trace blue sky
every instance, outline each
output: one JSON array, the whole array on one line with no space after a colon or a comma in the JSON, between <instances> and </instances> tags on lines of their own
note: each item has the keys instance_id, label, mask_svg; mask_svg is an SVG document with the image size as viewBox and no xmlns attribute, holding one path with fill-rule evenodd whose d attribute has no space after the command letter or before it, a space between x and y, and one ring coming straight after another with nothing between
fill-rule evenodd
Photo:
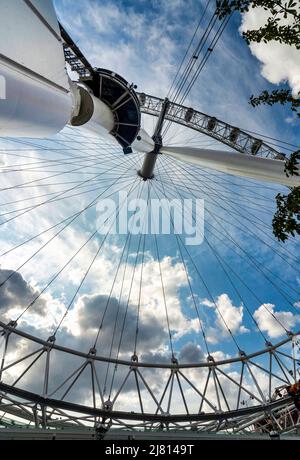
<instances>
[{"instance_id":1,"label":"blue sky","mask_svg":"<svg viewBox=\"0 0 300 460\"><path fill-rule=\"evenodd\" d=\"M299 299L299 273L295 269L299 252L298 241L290 241L283 247L272 238L271 223L274 206L274 197L281 188L188 167L184 171L179 164L170 165L167 161L163 166L171 169L176 186L168 190L170 199L182 182L188 181L196 197L205 198L205 243L192 249L194 265L184 251L186 262L185 268L175 236L158 237L159 256L165 275L165 285L176 354L184 360L191 356L204 360L205 348L189 286L190 281L211 350L219 359L236 355L237 351L222 322L221 313L243 349L250 352L265 345L247 311L248 307L269 340L279 340L285 336L273 316L290 328L299 328L299 305L294 306ZM54 0L61 21L93 66L113 70L138 86L138 90L160 97L165 97L206 2L191 0L140 1ZM254 110L249 104L249 95L277 87L261 75L263 63L256 58L240 35L241 16L235 14L185 104L236 125L297 145L299 129L287 108L261 106ZM108 237L100 256L75 299L65 327L59 335L60 342L88 351L99 314L105 310L105 298L109 293L124 243L125 237ZM90 209L34 259L19 270L28 285L20 305L5 312L5 320L18 313L35 292L39 291L95 229L96 212ZM167 337L155 242L153 238L146 241L144 283L144 297L142 302L141 345L143 359L169 360L170 356ZM24 319L23 328L43 335L51 331L54 315L62 316L101 240L98 234L65 273L55 281L35 311ZM45 229L82 208L99 193L99 188L81 196L41 208L28 217L1 226L0 233L2 253L33 235L37 228ZM118 161L115 171L125 172L120 151L98 139L87 139L67 128L65 132L52 140L34 141L34 146L27 145L33 158L39 160L41 153L34 147L49 148L44 158L59 159L59 154L51 149L61 144L74 152L100 152L110 168ZM1 271L17 269L47 239L41 238L1 258ZM131 303L124 357L132 355L132 339L142 258L140 254ZM111 325L116 317L117 302L111 306L103 327L104 354L111 335ZM134 172L141 160L136 154L128 160L133 179L126 184L127 189L133 184ZM130 250L130 272L133 268L139 239L134 236ZM95 171L92 167L87 170L70 175L70 180L83 180ZM19 148L13 140L1 142L3 153ZM17 174L4 183L27 181L26 174ZM1 206L22 195L7 192ZM125 287L130 290L131 273L125 273ZM178 130L172 127L167 140L171 143ZM117 300L121 284L121 274L113 295ZM177 141L182 142L189 138L190 134L182 132ZM200 136L193 140L203 146L207 141ZM59 190L55 184L46 188L49 193ZM162 194L159 174L156 193ZM140 192L144 198L148 190L145 185ZM4 159L9 165L15 159L8 156ZM269 70L277 79L277 68ZM5 295L7 303L11 294L8 289ZM96 166L104 172L104 163ZM190 192L186 189L181 196L188 196ZM145 124L148 128L152 125L146 118ZM276 61L276 50L270 49ZM191 346L184 357L187 345Z\"/></svg>"}]
</instances>

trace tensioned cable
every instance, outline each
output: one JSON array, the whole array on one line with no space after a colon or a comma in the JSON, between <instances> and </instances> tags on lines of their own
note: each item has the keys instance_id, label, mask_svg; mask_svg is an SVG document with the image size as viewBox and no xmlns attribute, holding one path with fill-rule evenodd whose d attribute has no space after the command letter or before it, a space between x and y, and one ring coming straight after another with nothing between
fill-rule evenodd
<instances>
[{"instance_id":1,"label":"tensioned cable","mask_svg":"<svg viewBox=\"0 0 300 460\"><path fill-rule=\"evenodd\" d=\"M54 151L57 155L70 156L76 159L79 156L75 155L71 155L70 151L97 151L101 147L106 146L112 149L117 147L110 143L104 141L100 138L98 142L91 142L88 138L84 138L89 142L84 143L77 140L75 142L76 137L75 133L76 132L72 131L72 141L76 146L80 145L84 148L75 148L73 145L70 149L70 146L66 147L63 140L53 139L43 139L42 142L55 142L55 145L60 144L64 147L60 149L46 146L43 144L38 144L29 140L30 139L24 140L13 138L6 138L7 142L13 143L20 144L33 147L33 149L25 151L41 151L50 152L50 153ZM85 155L88 159L88 157L93 156L86 152ZM79 136L80 139L84 136ZM93 145L93 148L90 147ZM35 139L36 141L39 139ZM69 152L66 154L65 152ZM96 150L95 145L97 148ZM86 146L89 145L89 147Z\"/></svg>"},{"instance_id":2,"label":"tensioned cable","mask_svg":"<svg viewBox=\"0 0 300 460\"><path fill-rule=\"evenodd\" d=\"M118 350L118 356L120 351L124 333L128 310L132 292L133 284L135 276L138 258L140 253L142 238L141 233L138 241L138 245L135 257L135 260L133 264L133 270L130 283L129 291L125 308L125 312L123 320L122 325L119 341ZM116 316L116 320L117 322L117 317L119 313L121 300L123 289L126 270L125 266L119 299L117 315ZM127 253L126 266L128 262L130 242L131 242L131 236L129 244ZM112 350L114 340L112 340L111 345L111 352ZM134 216L134 223L136 218L136 213ZM147 208L145 210L147 213ZM108 374L108 367L107 372ZM103 324L103 318L102 321ZM142 189L141 192L142 194ZM116 326L116 321L115 324Z\"/></svg>"},{"instance_id":3,"label":"tensioned cable","mask_svg":"<svg viewBox=\"0 0 300 460\"><path fill-rule=\"evenodd\" d=\"M196 72L184 93L180 100L179 104L182 105L186 99L194 85L196 81L203 69L217 44L221 37L231 18L231 14L227 18L222 21L218 29L216 34L213 39L208 50L206 52L196 71Z\"/></svg>"},{"instance_id":4,"label":"tensioned cable","mask_svg":"<svg viewBox=\"0 0 300 460\"><path fill-rule=\"evenodd\" d=\"M186 170L183 165L176 162L171 162L167 157L166 159L171 166L176 168L180 170L181 174L184 176L183 170L189 175L184 177L190 181L191 181L191 176L194 177L197 182L197 187L201 186L198 179L192 171ZM220 205L219 200L216 201L217 205L216 206L224 210L232 216L232 213L237 214L241 217L249 222L253 225L257 227L258 223L253 222L255 221L249 219L249 217L242 214L235 209L232 209L232 205L229 204L231 211L224 207L224 199ZM271 246L265 241L260 239L264 244L270 248L282 258L282 255L276 251L276 249ZM250 230L250 227L243 230L252 234L258 239L258 235ZM295 270L299 270L291 264L288 260L283 259ZM264 223L264 226L269 230L269 225ZM236 226L235 222L231 222L231 225ZM207 184L206 182L206 187L210 187ZM209 198L213 201L216 199ZM226 220L223 216L223 220L226 221ZM279 247L283 250L282 246ZM274 242L273 238L271 242Z\"/></svg>"},{"instance_id":5,"label":"tensioned cable","mask_svg":"<svg viewBox=\"0 0 300 460\"><path fill-rule=\"evenodd\" d=\"M173 80L167 95L167 98L169 98L177 79L179 75L186 58L195 38L198 31L206 14L210 1L211 0L208 0L202 14L198 23L195 30L187 49L183 57L178 70Z\"/></svg>"},{"instance_id":6,"label":"tensioned cable","mask_svg":"<svg viewBox=\"0 0 300 460\"><path fill-rule=\"evenodd\" d=\"M231 270L251 293L258 301L260 305L262 305L264 308L273 318L288 335L290 333L274 313L269 310L265 304L256 294L239 276L233 269L234 268L230 267ZM201 281L202 281L203 278L200 273L198 268L194 262L192 257L190 253L183 243L180 237L179 238L186 251ZM208 244L208 245L215 255L221 266L224 269L223 265L220 263L220 259L216 256L217 251L209 244L207 238L205 238L205 240ZM233 335L225 320L223 320L224 323L226 327L231 333ZM257 324L256 320L253 317L249 309L250 318L251 317L256 324ZM219 308L217 307L217 310L220 315L220 313ZM214 300L213 303L217 306L217 304ZM243 300L243 305L246 306L246 304ZM248 308L246 307L247 312L248 312ZM225 261L226 265L228 265ZM212 294L210 297L212 298Z\"/></svg>"},{"instance_id":7,"label":"tensioned cable","mask_svg":"<svg viewBox=\"0 0 300 460\"><path fill-rule=\"evenodd\" d=\"M72 256L64 265L47 284L39 293L28 306L24 309L22 313L17 317L16 322L18 322L23 315L31 308L42 295L59 276L66 268L77 256L82 250L82 249L86 247L91 240L99 233L99 229L97 228L95 232L92 233L89 237ZM0 287L4 284L2 283L1 283Z\"/></svg>"},{"instance_id":8,"label":"tensioned cable","mask_svg":"<svg viewBox=\"0 0 300 460\"><path fill-rule=\"evenodd\" d=\"M88 209L95 204L96 204L100 197L109 190L109 188L113 187L118 181L122 176L120 176L107 188L102 192L95 198L85 207L80 211L78 213L74 214L70 222L67 222L67 224L49 239L20 266L0 284L0 288L13 276L15 272L20 270L22 268L31 260L43 249L59 235L68 227L81 215ZM111 194L111 195L115 194L115 190Z\"/></svg>"},{"instance_id":9,"label":"tensioned cable","mask_svg":"<svg viewBox=\"0 0 300 460\"><path fill-rule=\"evenodd\" d=\"M125 244L123 249L122 256L121 260L124 257L126 244L127 244L127 253L124 259L125 260L123 276L120 293L119 294L117 311L115 317L112 338L110 345L109 354L108 356L110 361L112 356L115 339L117 330L117 326L119 317L121 302L123 288L128 260L132 233L128 232ZM103 389L103 394L105 395L107 387L108 376L111 363L109 362L107 363ZM121 261L120 262L120 267L117 268L117 272L119 272L121 265ZM109 398L110 400L112 388L110 391Z\"/></svg>"},{"instance_id":10,"label":"tensioned cable","mask_svg":"<svg viewBox=\"0 0 300 460\"><path fill-rule=\"evenodd\" d=\"M174 354L173 341L170 327L170 323L167 304L166 300L165 287L164 285L162 272L160 259L160 255L158 247L157 237L155 233L154 234L154 238L155 246L157 257L159 267L159 271L161 284L162 289L164 306L168 331L171 354L173 359L175 356ZM152 187L152 183L150 181L150 187Z\"/></svg>"},{"instance_id":11,"label":"tensioned cable","mask_svg":"<svg viewBox=\"0 0 300 460\"><path fill-rule=\"evenodd\" d=\"M43 194L31 196L25 198L12 201L3 203L0 204L0 208L6 206L14 204L22 203L27 201L31 201L48 196L49 196L53 195L57 193L57 191L52 191L54 192L48 192ZM83 184L80 183L78 187L79 189L83 189L87 187L90 187L92 182L97 183L98 183L97 188L89 189L91 190L84 191L81 193L86 193L93 190L100 189L98 188L107 181L111 181L112 177L104 178L91 179L90 182L91 183ZM127 174L129 175L124 175L121 177L125 178L128 178L132 176L132 174ZM18 210L10 211L10 213L12 213L20 210L19 208ZM77 183L80 181L74 181ZM3 214L0 215L1 216L3 216Z\"/></svg>"},{"instance_id":12,"label":"tensioned cable","mask_svg":"<svg viewBox=\"0 0 300 460\"><path fill-rule=\"evenodd\" d=\"M99 190L99 184L98 186L88 190L84 191L80 191L74 194L69 195L57 198L56 197L50 200L49 201L50 204L56 203L67 199L75 197L82 196L88 193ZM16 209L18 210L9 211L0 214L0 217L6 216L20 211L24 211L28 212L35 209L40 206L37 203L36 205L32 205L24 208ZM127 179L133 176L131 175L127 175L129 176L122 176L123 179ZM58 192L53 192L51 193L44 195L46 196L55 194ZM86 186L91 184L85 184L77 187L80 188L83 186ZM71 190L67 190L69 191L63 191L62 194L66 193ZM2 224L9 222L9 220L7 220Z\"/></svg>"},{"instance_id":13,"label":"tensioned cable","mask_svg":"<svg viewBox=\"0 0 300 460\"><path fill-rule=\"evenodd\" d=\"M23 242L0 254L0 258L7 255L8 254L17 249L28 243L41 236L53 229L66 222L74 217L79 217L82 213L88 209L90 209L95 204L95 200L92 200L92 202L78 212L75 213L71 215L57 223L51 226L37 234L31 237ZM122 179L118 179L118 183L123 183L123 176L122 174ZM125 183L128 182L128 178L126 176ZM106 188L102 194L106 192L107 190ZM113 191L111 195L115 193L115 191ZM100 198L100 195L98 195L97 200L99 196Z\"/></svg>"},{"instance_id":14,"label":"tensioned cable","mask_svg":"<svg viewBox=\"0 0 300 460\"><path fill-rule=\"evenodd\" d=\"M297 297L299 295L299 291L297 291L291 286L287 284L289 283L284 282L280 277L274 273L269 269L267 267L263 266L263 268L269 272L275 277L282 282L283 282L292 290L297 294ZM217 214L208 209L207 208L207 212L214 218L213 216L218 217ZM208 225L214 229L216 229L215 228L211 223L207 222ZM169 184L174 186L175 184L174 179L171 183L170 181ZM234 240L232 238L228 232L228 234L229 238L236 244ZM188 186L188 190L194 190L189 187ZM218 236L216 236L217 238L221 240L222 239ZM239 248L244 252L245 252L243 248ZM238 227L240 230L244 230L242 228ZM189 191L188 196L190 196L191 195ZM260 269L262 269L261 266L260 264ZM217 233L218 233L217 229L216 228ZM262 242L264 243L263 239ZM164 183L166 182L164 181L163 181ZM194 195L193 195L193 196L197 197Z\"/></svg>"},{"instance_id":15,"label":"tensioned cable","mask_svg":"<svg viewBox=\"0 0 300 460\"><path fill-rule=\"evenodd\" d=\"M114 284L115 284L117 278L118 272L116 272L115 276L114 281L111 288L110 294L106 303L106 305L103 313L101 319L100 324L98 328L94 344L94 348L96 348L103 326L105 317L112 293L114 288ZM128 297L127 306L127 309L129 304L130 299L130 295L132 287L132 282L131 284L129 293ZM142 182L140 182L139 185L139 193L143 192L142 191L141 186ZM136 261L135 260L134 268L135 270L136 262ZM134 277L134 273L133 271L132 280ZM138 257L138 253L137 252L136 258Z\"/></svg>"},{"instance_id":16,"label":"tensioned cable","mask_svg":"<svg viewBox=\"0 0 300 460\"><path fill-rule=\"evenodd\" d=\"M274 199L263 197L258 195L255 200L251 200L251 198L244 195L237 195L238 201L232 199L226 198L228 194L231 198L233 196L232 189L231 191L225 188L220 189L220 184L217 183L217 187L213 189L208 189L212 191L205 191L207 196L217 196L221 193L229 202L239 206L243 206L243 200L248 205L249 209L252 209L258 212L263 212L265 216L267 214L265 213L270 211L270 207L261 203L265 202L269 202L274 203ZM190 190L194 190L197 191L197 188L190 187ZM216 182L213 180L210 181L213 185ZM177 184L180 186L180 183ZM271 213L270 216L271 218Z\"/></svg>"},{"instance_id":17,"label":"tensioned cable","mask_svg":"<svg viewBox=\"0 0 300 460\"><path fill-rule=\"evenodd\" d=\"M221 24L218 28L216 33L213 38L204 56L198 65L194 74L186 89L181 97L179 104L182 105L185 100L193 87L196 81L208 60L222 35L228 23L231 18L231 14L230 16L224 18L221 22ZM208 34L206 38L205 37L206 31L203 36L195 53L191 59L191 63L190 67L187 72L172 101L173 102L177 102L180 94L184 87L197 61L198 57L202 50L218 18L216 11L207 28ZM165 136L171 125L170 121L162 133L162 137L166 137Z\"/></svg>"},{"instance_id":18,"label":"tensioned cable","mask_svg":"<svg viewBox=\"0 0 300 460\"><path fill-rule=\"evenodd\" d=\"M124 286L126 272L127 272L129 253L131 238L133 233L130 233L130 239L129 243L125 262L125 266L122 279L121 285L118 302L118 308L115 321L114 328L114 335L116 331L117 322L119 315ZM116 360L118 360L120 355L122 342L125 329L129 304L129 299L126 303L125 311L121 327L120 335L117 348L116 356ZM109 395L110 400L113 389L115 379L118 368L118 364L115 364L112 375L110 386ZM108 364L106 374L106 379L107 379L109 368L109 362ZM110 355L111 356L114 340L111 344ZM136 214L134 214L133 218L135 223ZM148 195L149 193L149 183L148 185Z\"/></svg>"},{"instance_id":19,"label":"tensioned cable","mask_svg":"<svg viewBox=\"0 0 300 460\"><path fill-rule=\"evenodd\" d=\"M213 296L204 280L203 276L200 273L198 269L197 268L197 272L203 285L204 285L209 296L212 300L214 305L228 332L240 352L240 348L231 330L227 324L223 315L219 308L219 307L215 301ZM182 245L185 247L180 236L176 234L175 229L173 224L174 234L174 236L175 234L179 249L180 245L178 241L178 237L180 240ZM177 196L179 196L180 200L182 200L182 196L180 195L178 191L177 192ZM181 249L180 248L180 252L182 256L182 260L184 260L183 257ZM185 248L188 255L190 255L186 248ZM164 186L162 182L162 186L164 190Z\"/></svg>"},{"instance_id":20,"label":"tensioned cable","mask_svg":"<svg viewBox=\"0 0 300 460\"><path fill-rule=\"evenodd\" d=\"M59 193L55 198L50 198L52 199L47 200L28 208L25 208L25 211L21 212L21 213L5 221L0 223L0 226L5 224L17 218L22 216L27 213L40 207L46 204L52 203L57 198L64 195L64 194L77 188L78 188L78 185ZM106 173L107 175L111 169L111 167L110 166L109 170L99 173L94 176L94 178L96 178ZM89 182L90 178L88 179L87 179L80 184L83 184ZM79 170L85 169L81 167L77 169ZM10 190L10 187L6 188ZM75 169L76 172L78 170L76 169ZM3 189L1 190L5 190L7 189ZM63 174L65 173L60 173ZM33 182L28 182L31 183Z\"/></svg>"},{"instance_id":21,"label":"tensioned cable","mask_svg":"<svg viewBox=\"0 0 300 460\"><path fill-rule=\"evenodd\" d=\"M181 78L177 84L177 86L173 92L170 96L171 102L176 102L182 90L190 75L193 70L198 58L212 31L217 20L216 10L211 17L193 53L186 66Z\"/></svg>"},{"instance_id":22,"label":"tensioned cable","mask_svg":"<svg viewBox=\"0 0 300 460\"><path fill-rule=\"evenodd\" d=\"M68 305L64 314L61 320L55 330L54 337L56 335L63 322L68 315L69 311L73 304L82 287L96 260L110 232L114 225L117 220L121 210L124 206L127 200L124 200L121 206L119 205L115 213L115 209L111 215L115 217L114 218L107 232L101 242L98 248L82 278L71 300ZM129 191L129 195L132 190L137 179L136 178ZM125 250L125 245L121 256L119 264L121 264L122 257ZM111 216L109 216L107 220L109 221ZM116 276L117 276L118 271L117 269Z\"/></svg>"},{"instance_id":23,"label":"tensioned cable","mask_svg":"<svg viewBox=\"0 0 300 460\"><path fill-rule=\"evenodd\" d=\"M263 275L283 297L295 311L297 311L292 302L288 299L286 295L261 269L261 268L253 258L253 257L248 254L242 247L235 242L235 241L220 222L219 223L220 227L221 225L222 230L226 232L226 233L233 241L245 254L252 262L256 267ZM217 216L214 217L217 218ZM219 217L218 220L219 222Z\"/></svg>"},{"instance_id":24,"label":"tensioned cable","mask_svg":"<svg viewBox=\"0 0 300 460\"><path fill-rule=\"evenodd\" d=\"M262 243L266 245L274 252L293 268L298 272L296 268L291 265L286 259L282 257L282 255L275 250L275 249L263 240L260 239L257 234L253 234L253 232L249 232L257 239L258 238ZM229 221L223 217L222 218L223 221L229 223L230 225L237 226L230 221ZM208 210L209 214L211 214L215 216L216 219L217 217L217 215L210 210ZM239 230L244 231L244 229L239 227L237 227ZM277 277L278 276L273 273L272 274ZM230 235L227 231L228 236L230 236ZM187 189L189 189L188 185L187 187L186 185ZM244 251L244 249L242 248L240 249ZM261 269L259 265L259 270L261 270ZM220 207L222 208L223 207L219 205L219 207ZM264 276L266 276L263 271ZM227 210L226 210L227 212L229 211Z\"/></svg>"},{"instance_id":25,"label":"tensioned cable","mask_svg":"<svg viewBox=\"0 0 300 460\"><path fill-rule=\"evenodd\" d=\"M240 128L244 131L248 133L253 134L257 136L264 137L264 138L274 140L274 141L279 143L280 144L284 144L289 146L294 147L297 149L300 149L300 146L284 141L278 139L270 136L264 135L266 134L259 133L242 128Z\"/></svg>"},{"instance_id":26,"label":"tensioned cable","mask_svg":"<svg viewBox=\"0 0 300 460\"><path fill-rule=\"evenodd\" d=\"M292 268L298 273L298 269L291 264L290 261L283 257L283 255L279 252L272 246L268 243L260 238L257 233L255 233L251 230L250 230L248 226L245 228L242 223L238 221L242 226L242 227L238 226L233 222L232 221L228 221L224 216L222 216L222 220L230 225L235 227L244 232L248 233L253 236L257 241L257 239L260 241L269 248L283 260ZM217 202L216 207L225 210L234 220L235 221L237 220L228 209L224 207L224 202L223 200L221 205ZM246 217L237 212L235 210L234 214L238 214L240 216L244 218ZM253 225L255 225L255 223L249 219L247 217L246 219ZM296 263L299 263L299 261L292 258ZM173 169L175 167L174 162L172 165ZM290 255L288 250L285 251ZM274 241L272 238L272 242L274 243ZM281 247L280 245L280 249L284 249ZM187 185L185 186L189 189ZM212 210L210 212L213 214ZM263 235L266 236L268 235Z\"/></svg>"},{"instance_id":27,"label":"tensioned cable","mask_svg":"<svg viewBox=\"0 0 300 460\"><path fill-rule=\"evenodd\" d=\"M143 274L144 268L145 255L146 239L146 233L147 231L146 226L148 222L148 216L147 214L144 218L143 228L141 229L141 233L145 232L144 233L143 242L142 253L141 268L141 272L139 286L139 290L137 306L136 331L135 329L134 355L135 357L137 354L137 344L139 331L140 311L140 310L142 295ZM146 213L148 213L149 206L150 200L150 190L149 181L147 181L148 183L148 191L147 198Z\"/></svg>"},{"instance_id":28,"label":"tensioned cable","mask_svg":"<svg viewBox=\"0 0 300 460\"><path fill-rule=\"evenodd\" d=\"M220 318L224 324L227 331L229 335L233 341L239 352L241 350L236 339L233 334L231 330L228 326L224 318L224 316L220 310L218 305L213 296L206 282L203 277L198 270L197 272L202 283L205 288L207 293L215 307L218 313Z\"/></svg>"},{"instance_id":29,"label":"tensioned cable","mask_svg":"<svg viewBox=\"0 0 300 460\"><path fill-rule=\"evenodd\" d=\"M175 231L174 221L173 220L172 215L170 218L175 238L176 236L177 245L182 263L184 267L186 277L189 288L193 301L194 309L195 309L203 339L207 353L209 357L210 353L207 341L199 311L196 300L195 295L195 294L192 287L190 278L186 264L185 260L184 259L180 245L179 246L178 236ZM167 196L164 189L164 194L162 195L166 198L168 197ZM158 194L157 193L155 189L156 196L159 198ZM182 197L178 194L179 198L182 199Z\"/></svg>"},{"instance_id":30,"label":"tensioned cable","mask_svg":"<svg viewBox=\"0 0 300 460\"><path fill-rule=\"evenodd\" d=\"M257 239L267 246L285 261L287 260L283 258L283 255L278 252L279 249L283 251L287 255L291 258L290 259L299 264L300 262L295 256L289 249L278 242L277 245L277 250L268 243L259 237L257 233L255 233L247 227L246 229L237 225L231 221L230 222L223 216L222 218L223 220L239 230L245 231L256 239ZM257 223L250 219L247 219L251 224L264 234L264 237L268 238L274 244L274 239L263 230L260 227ZM217 207L224 210L232 216L232 213L226 208L218 203ZM236 211L231 211L235 214L237 214L244 219L246 219L246 217L240 213ZM298 269L292 265L288 262L287 262L293 269L297 271ZM169 182L169 185L174 185L175 183L174 179L172 179L172 182ZM196 191L198 190L188 187L190 191ZM182 188L182 183L176 185ZM209 211L214 215L213 211ZM237 221L242 225L242 222Z\"/></svg>"},{"instance_id":31,"label":"tensioned cable","mask_svg":"<svg viewBox=\"0 0 300 460\"><path fill-rule=\"evenodd\" d=\"M231 277L226 269L225 270L224 263L234 273L243 284L255 297L258 301L260 305L264 305L265 308L268 312L284 330L285 332L289 332L287 330L276 316L265 307L264 302L260 299L258 297L254 292L241 278L238 274L223 258L220 254L209 242L208 238L204 236L204 239L220 265L231 285L245 307L247 312L262 336L266 343L266 338L259 326L256 320L252 314L246 302L241 294L233 282ZM182 200L182 197L177 190L177 195ZM181 238L179 237L182 245L184 246ZM192 218L195 222L195 218L192 214ZM185 251L189 254L189 251Z\"/></svg>"}]
</instances>

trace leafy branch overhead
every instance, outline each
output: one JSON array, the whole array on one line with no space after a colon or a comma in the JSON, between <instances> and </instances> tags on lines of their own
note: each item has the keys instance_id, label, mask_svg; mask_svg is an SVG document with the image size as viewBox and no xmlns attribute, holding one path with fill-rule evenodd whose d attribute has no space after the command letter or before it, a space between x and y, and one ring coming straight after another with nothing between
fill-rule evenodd
<instances>
[{"instance_id":1,"label":"leafy branch overhead","mask_svg":"<svg viewBox=\"0 0 300 460\"><path fill-rule=\"evenodd\" d=\"M250 8L262 7L271 14L270 15L266 23L261 27L259 29L243 32L243 36L248 44L255 42L259 43L262 42L267 43L272 40L289 45L294 46L298 49L300 49L300 18L296 8L298 3L293 0L286 2L263 0L222 0L217 2L218 15L220 19L230 14L234 11L237 10L243 13L249 11ZM293 19L287 23L286 19Z\"/></svg>"},{"instance_id":2,"label":"leafy branch overhead","mask_svg":"<svg viewBox=\"0 0 300 460\"><path fill-rule=\"evenodd\" d=\"M300 235L300 187L294 187L291 192L287 195L278 194L276 197L277 210L273 218L273 231L276 236L279 240L284 242L288 239L289 235L295 236L296 234Z\"/></svg>"},{"instance_id":3,"label":"leafy branch overhead","mask_svg":"<svg viewBox=\"0 0 300 460\"><path fill-rule=\"evenodd\" d=\"M296 99L294 98L290 89L281 89L279 90L273 90L270 94L268 91L264 91L257 97L251 96L250 100L251 106L255 107L261 104L273 105L277 103L284 105L289 104L292 111L297 113L297 116L300 117L300 98Z\"/></svg>"},{"instance_id":4,"label":"leafy branch overhead","mask_svg":"<svg viewBox=\"0 0 300 460\"><path fill-rule=\"evenodd\" d=\"M289 159L286 160L285 168L285 172L288 178L291 174L292 176L294 175L298 176L300 175L298 167L300 160L300 150L298 150L291 155Z\"/></svg>"},{"instance_id":5,"label":"leafy branch overhead","mask_svg":"<svg viewBox=\"0 0 300 460\"><path fill-rule=\"evenodd\" d=\"M299 0L278 1L270 0L216 0L218 18L221 19L231 14L235 11L242 13L246 13L252 8L256 8L260 7L269 13L266 23L258 29L243 31L243 36L247 43L267 43L274 41L300 49L300 27ZM300 187L293 187L288 195L278 194L276 198L277 209L272 222L274 235L281 241L285 241L291 236L300 235ZM253 107L263 104L272 105L277 104L286 105L300 117L300 92L297 98L290 89L276 89L270 93L265 90L258 96L251 96L250 103ZM285 172L287 176L294 175L299 176L300 151L298 150L291 155L286 161L285 168Z\"/></svg>"}]
</instances>

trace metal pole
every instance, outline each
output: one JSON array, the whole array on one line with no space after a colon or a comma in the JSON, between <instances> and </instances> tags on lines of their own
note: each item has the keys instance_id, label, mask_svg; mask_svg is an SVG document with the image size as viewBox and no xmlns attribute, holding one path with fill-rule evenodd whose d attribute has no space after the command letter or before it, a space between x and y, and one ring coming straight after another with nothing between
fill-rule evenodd
<instances>
[{"instance_id":1,"label":"metal pole","mask_svg":"<svg viewBox=\"0 0 300 460\"><path fill-rule=\"evenodd\" d=\"M145 180L152 179L154 176L154 170L157 158L157 156L160 152L162 145L162 141L161 134L165 117L169 106L169 100L166 98L163 103L162 107L157 123L153 137L155 143L155 147L153 151L145 154L144 161L141 170L137 173Z\"/></svg>"}]
</instances>

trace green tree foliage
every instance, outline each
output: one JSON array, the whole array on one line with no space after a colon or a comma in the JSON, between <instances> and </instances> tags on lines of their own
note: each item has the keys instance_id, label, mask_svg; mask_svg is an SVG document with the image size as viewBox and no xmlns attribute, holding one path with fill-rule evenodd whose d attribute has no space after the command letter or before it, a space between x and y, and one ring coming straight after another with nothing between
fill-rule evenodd
<instances>
[{"instance_id":1,"label":"green tree foliage","mask_svg":"<svg viewBox=\"0 0 300 460\"><path fill-rule=\"evenodd\" d=\"M300 99L295 99L289 89L280 89L278 90L273 90L271 94L267 91L263 91L258 97L251 96L250 100L251 106L255 107L261 104L265 104L272 105L278 103L284 105L289 104L292 111L297 113L297 116L300 117Z\"/></svg>"},{"instance_id":2,"label":"green tree foliage","mask_svg":"<svg viewBox=\"0 0 300 460\"><path fill-rule=\"evenodd\" d=\"M260 28L243 32L243 37L249 45L251 42L262 43L267 43L271 41L276 41L300 49L300 16L297 9L299 5L299 0L278 1L270 0L217 0L217 13L220 20L236 11L243 13L247 12L251 8L261 7L270 14L266 23ZM300 235L300 187L293 187L288 195L278 194L276 198L277 209L272 222L274 235L281 241L285 241L291 236ZM290 109L300 117L300 98L294 97L290 89L275 89L271 93L265 90L258 96L250 96L250 104L254 107L263 104L272 105L276 104L289 105ZM296 151L286 161L285 170L286 176L295 175L299 176L300 151Z\"/></svg>"}]
</instances>

